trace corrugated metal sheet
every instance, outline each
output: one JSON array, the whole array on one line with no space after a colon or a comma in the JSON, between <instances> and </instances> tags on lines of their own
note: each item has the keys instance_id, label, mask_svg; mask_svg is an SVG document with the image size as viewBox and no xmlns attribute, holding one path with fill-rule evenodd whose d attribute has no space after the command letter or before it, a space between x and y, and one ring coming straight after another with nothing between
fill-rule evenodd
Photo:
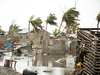
<instances>
[{"instance_id":1,"label":"corrugated metal sheet","mask_svg":"<svg viewBox=\"0 0 100 75\"><path fill-rule=\"evenodd\" d=\"M28 33L28 29L24 29L21 31L17 33ZM34 30L32 29L31 27L30 32Z\"/></svg>"}]
</instances>

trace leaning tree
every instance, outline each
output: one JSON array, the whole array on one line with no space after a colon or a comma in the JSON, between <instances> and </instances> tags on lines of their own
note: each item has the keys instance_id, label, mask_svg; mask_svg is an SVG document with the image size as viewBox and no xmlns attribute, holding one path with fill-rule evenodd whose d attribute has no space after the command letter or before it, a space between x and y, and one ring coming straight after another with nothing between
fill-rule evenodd
<instances>
[{"instance_id":1,"label":"leaning tree","mask_svg":"<svg viewBox=\"0 0 100 75\"><path fill-rule=\"evenodd\" d=\"M33 27L33 33L35 33L35 40L36 38L36 32L40 33L39 32L39 30L44 28L43 27L41 24L42 24L42 19L41 21L40 17L36 18L36 19L31 21L31 23Z\"/></svg>"},{"instance_id":2,"label":"leaning tree","mask_svg":"<svg viewBox=\"0 0 100 75\"><path fill-rule=\"evenodd\" d=\"M19 29L20 26L16 26L18 25L14 22L17 20L13 20L15 21L12 21L12 23L9 28L8 34L12 36L14 42L13 32L18 29Z\"/></svg>"},{"instance_id":3,"label":"leaning tree","mask_svg":"<svg viewBox=\"0 0 100 75\"><path fill-rule=\"evenodd\" d=\"M77 21L79 21L78 17L79 15L79 11L75 10L77 9L73 7L73 8L68 9L63 15L62 20L59 28L59 32L63 22L67 23L66 24L66 26L65 26L67 29L67 33L68 35L71 31L69 30L74 27L74 26L77 22L78 25ZM77 26L77 25L76 24L76 26ZM73 30L74 29L72 29L72 30Z\"/></svg>"},{"instance_id":4,"label":"leaning tree","mask_svg":"<svg viewBox=\"0 0 100 75\"><path fill-rule=\"evenodd\" d=\"M55 14L50 13L50 14L47 18L45 22L46 22L46 27L44 35L44 39L45 39L47 27L48 24L52 25L57 26L57 23L54 21L58 19L56 18Z\"/></svg>"}]
</instances>

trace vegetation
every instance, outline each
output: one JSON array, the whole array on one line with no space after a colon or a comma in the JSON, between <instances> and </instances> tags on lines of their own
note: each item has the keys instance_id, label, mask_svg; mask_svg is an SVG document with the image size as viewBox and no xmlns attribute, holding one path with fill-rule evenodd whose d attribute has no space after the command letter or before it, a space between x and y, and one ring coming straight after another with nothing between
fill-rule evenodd
<instances>
[{"instance_id":1,"label":"vegetation","mask_svg":"<svg viewBox=\"0 0 100 75\"><path fill-rule=\"evenodd\" d=\"M73 33L75 30L75 28L73 28L77 26L80 25L76 22L80 20L78 20L79 12L75 10L77 9L75 8L71 8L63 14L62 20L60 25L59 30L60 32L61 27L63 22L67 23L66 24L65 28L67 28L67 32L65 33L70 34L71 32L71 30L74 30ZM73 29L71 29L72 27Z\"/></svg>"},{"instance_id":2,"label":"vegetation","mask_svg":"<svg viewBox=\"0 0 100 75\"><path fill-rule=\"evenodd\" d=\"M69 34L75 34L76 32L76 30L79 25L79 23L75 23L71 26L69 28L67 24L65 27L65 29L69 30Z\"/></svg>"},{"instance_id":3,"label":"vegetation","mask_svg":"<svg viewBox=\"0 0 100 75\"><path fill-rule=\"evenodd\" d=\"M20 26L17 26L16 22L15 24L15 19L13 22L12 20L12 23L9 28L9 32L8 33L13 36L13 31L17 30L17 28L18 30Z\"/></svg>"},{"instance_id":4,"label":"vegetation","mask_svg":"<svg viewBox=\"0 0 100 75\"><path fill-rule=\"evenodd\" d=\"M29 20L28 30L30 39L30 41L32 41L30 33L30 22L33 20L34 16L35 15L32 15Z\"/></svg>"},{"instance_id":5,"label":"vegetation","mask_svg":"<svg viewBox=\"0 0 100 75\"><path fill-rule=\"evenodd\" d=\"M96 19L98 23L97 24L97 28L99 28L100 16L100 11L99 14L98 14ZM98 30L97 29L97 31L98 31Z\"/></svg>"},{"instance_id":6,"label":"vegetation","mask_svg":"<svg viewBox=\"0 0 100 75\"><path fill-rule=\"evenodd\" d=\"M34 34L35 32L35 40L36 38L36 32L40 33L39 32L39 30L44 28L43 27L41 24L42 24L42 21L39 16L37 19L31 21L32 26L34 27L33 32Z\"/></svg>"},{"instance_id":7,"label":"vegetation","mask_svg":"<svg viewBox=\"0 0 100 75\"><path fill-rule=\"evenodd\" d=\"M53 35L56 36L61 32L57 30L57 27L54 32L53 30Z\"/></svg>"},{"instance_id":8,"label":"vegetation","mask_svg":"<svg viewBox=\"0 0 100 75\"><path fill-rule=\"evenodd\" d=\"M48 23L49 24L52 25L57 26L57 23L54 21L58 19L56 18L55 14L50 13L50 14L47 18L46 23L46 27L45 31L44 38L45 39L47 28Z\"/></svg>"},{"instance_id":9,"label":"vegetation","mask_svg":"<svg viewBox=\"0 0 100 75\"><path fill-rule=\"evenodd\" d=\"M35 40L36 38L36 32L40 33L39 32L39 30L44 28L43 27L42 25L41 27L42 21L40 18L41 17L39 17L34 20L33 21L34 16L32 15L29 20L29 24L28 28L29 32L30 41L32 41L30 34L30 22L33 27L33 33L35 33Z\"/></svg>"},{"instance_id":10,"label":"vegetation","mask_svg":"<svg viewBox=\"0 0 100 75\"><path fill-rule=\"evenodd\" d=\"M75 10L77 9L75 8L71 8L65 12L62 17L62 20L58 31L56 28L54 32L53 30L53 35L56 36L60 33L60 30L63 22L67 23L66 24L65 27L67 35L68 34L73 34L74 33L75 34L76 29L79 24L79 23L76 22L80 20L78 20L79 12ZM30 41L32 41L30 34L30 23L33 27L33 33L35 33L35 40L36 38L36 32L40 33L39 32L39 30L44 28L43 27L41 24L42 24L42 20L39 18L41 17L39 17L34 20L33 21L34 15L32 15L29 19L28 29ZM51 25L57 26L57 22L54 21L57 20L57 16L56 18L55 14L50 13L46 20L45 19L46 25L44 36L44 40L46 36L47 26L48 24ZM13 37L13 31L14 31L20 27L16 25L18 24L15 23L15 21L13 21L9 28L9 35L10 33Z\"/></svg>"}]
</instances>

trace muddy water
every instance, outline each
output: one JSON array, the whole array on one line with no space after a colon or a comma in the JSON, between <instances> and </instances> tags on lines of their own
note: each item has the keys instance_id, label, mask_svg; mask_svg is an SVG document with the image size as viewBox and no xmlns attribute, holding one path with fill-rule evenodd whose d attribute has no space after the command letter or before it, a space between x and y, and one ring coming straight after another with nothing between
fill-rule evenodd
<instances>
[{"instance_id":1,"label":"muddy water","mask_svg":"<svg viewBox=\"0 0 100 75\"><path fill-rule=\"evenodd\" d=\"M17 61L16 67L16 71L20 72L21 74L25 68L26 69L27 69L34 72L35 71L39 72L38 73L37 75L68 75L74 70L74 66L72 67L68 67L68 69L65 63L62 63L54 62L60 58L64 57L64 55L44 55L46 56L42 55L37 55L33 58L34 57L30 57L20 56L22 57L13 56L12 59L17 58L19 58L15 60ZM8 55L10 54L0 57L0 66L3 66L4 65L4 61L5 59L9 59L12 58Z\"/></svg>"}]
</instances>

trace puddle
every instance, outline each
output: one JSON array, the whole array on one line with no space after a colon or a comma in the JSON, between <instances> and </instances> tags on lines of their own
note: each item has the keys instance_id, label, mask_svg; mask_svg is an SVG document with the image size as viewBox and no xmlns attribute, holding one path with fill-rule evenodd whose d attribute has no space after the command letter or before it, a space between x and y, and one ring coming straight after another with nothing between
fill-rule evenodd
<instances>
[{"instance_id":1,"label":"puddle","mask_svg":"<svg viewBox=\"0 0 100 75\"><path fill-rule=\"evenodd\" d=\"M47 56L41 55L37 55L34 57L20 56L22 57L13 56L12 59L17 58L21 60L16 60L17 62L16 67L16 71L21 72L19 73L23 73L23 70L26 69L27 69L31 71L36 72L37 70L38 74L36 75L65 75L66 72L66 75L69 75L74 69L74 65L71 65L75 63L74 62L72 58L69 62L67 59L68 64L67 62L67 66L65 63L65 65L60 63L54 62L60 58L64 57L64 55L45 55ZM6 56L1 56L0 59L0 66L3 66L4 64L4 60L6 59L10 59L11 58L10 55L4 55Z\"/></svg>"}]
</instances>

